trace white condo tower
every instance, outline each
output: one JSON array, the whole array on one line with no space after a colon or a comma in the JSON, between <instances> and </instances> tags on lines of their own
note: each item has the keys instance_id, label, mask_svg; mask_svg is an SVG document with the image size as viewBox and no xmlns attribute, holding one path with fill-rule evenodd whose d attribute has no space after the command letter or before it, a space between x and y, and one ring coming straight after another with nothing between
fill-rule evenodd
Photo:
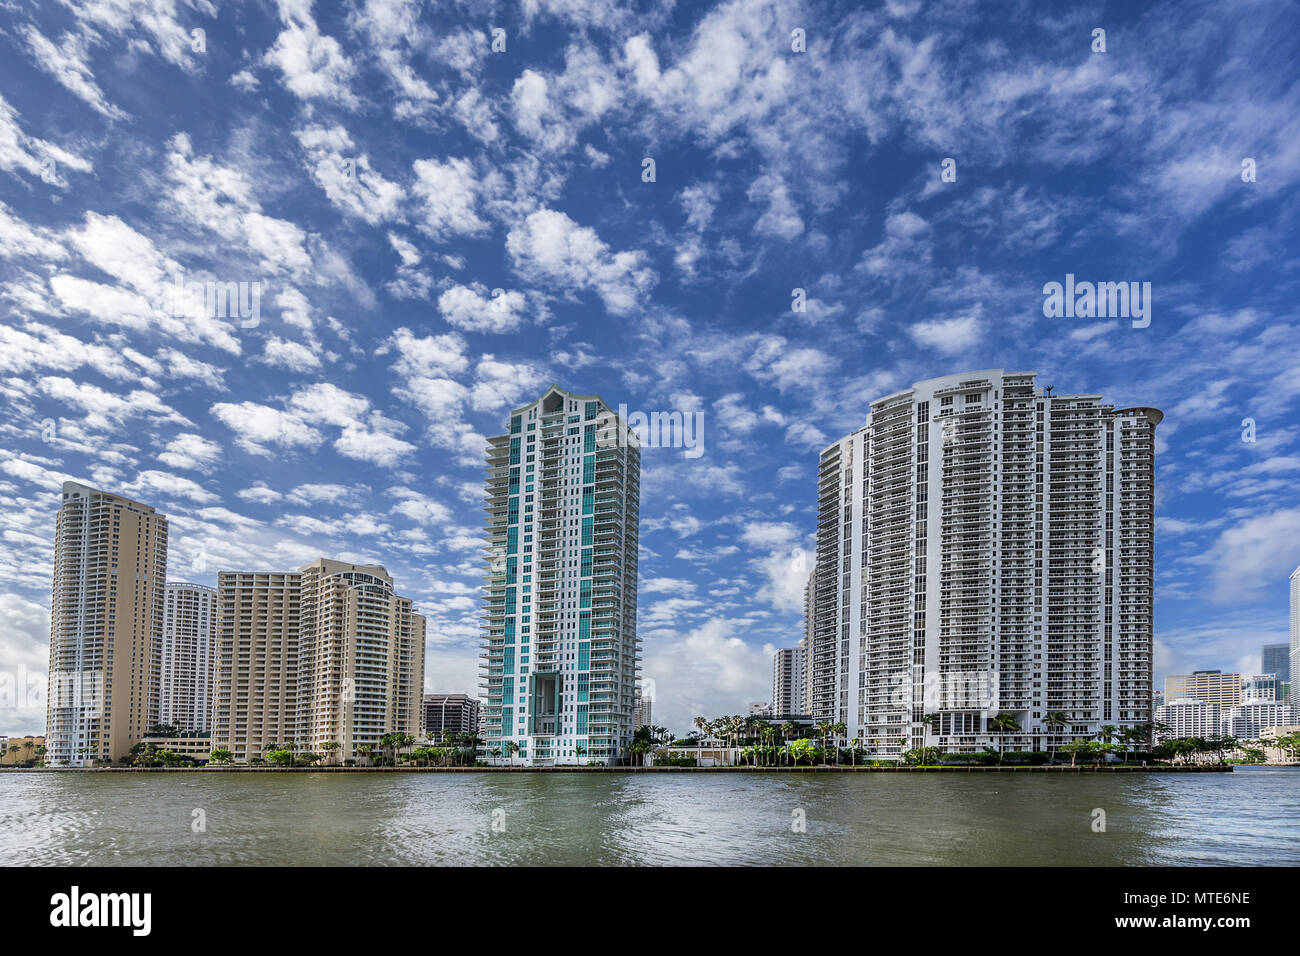
<instances>
[{"instance_id":1,"label":"white condo tower","mask_svg":"<svg viewBox=\"0 0 1300 956\"><path fill-rule=\"evenodd\" d=\"M508 433L489 440L486 487L488 575L486 580L482 675L486 708L484 752L533 766L615 761L629 748L634 728L634 697L639 677L639 645L636 628L640 449L636 440L598 396L572 394L553 385L540 399L511 413Z\"/></svg>"},{"instance_id":2,"label":"white condo tower","mask_svg":"<svg viewBox=\"0 0 1300 956\"><path fill-rule=\"evenodd\" d=\"M923 745L949 752L977 752L987 747L1038 751L1095 735L1105 724L1122 728L1147 724L1152 718L1154 431L1163 414L1152 408L1114 409L1095 394L1056 395L1035 383L1035 374L984 370L936 378L872 402L865 426L827 448L821 455L813 630L813 717L846 724L846 735L886 759ZM990 727L994 715L1011 714L1019 730Z\"/></svg>"}]
</instances>

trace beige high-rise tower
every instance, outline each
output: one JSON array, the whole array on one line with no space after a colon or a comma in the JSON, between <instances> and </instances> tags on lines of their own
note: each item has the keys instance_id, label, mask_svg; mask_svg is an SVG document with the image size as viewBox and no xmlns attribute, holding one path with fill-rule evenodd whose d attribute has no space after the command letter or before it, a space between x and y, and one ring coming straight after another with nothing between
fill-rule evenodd
<instances>
[{"instance_id":1,"label":"beige high-rise tower","mask_svg":"<svg viewBox=\"0 0 1300 956\"><path fill-rule=\"evenodd\" d=\"M380 738L393 731L416 735L420 732L425 630L425 617L414 613L411 600L394 594L392 579L382 566L360 566L321 558L300 569L302 588L300 658L304 691L300 700L303 715L298 737L309 749L319 752L325 742L338 742L341 755L355 756L358 745L368 745L378 751Z\"/></svg>"},{"instance_id":2,"label":"beige high-rise tower","mask_svg":"<svg viewBox=\"0 0 1300 956\"><path fill-rule=\"evenodd\" d=\"M380 738L393 731L416 735L420 732L425 630L425 618L414 612L411 600L394 594L392 579L384 568L320 559L294 572L221 572L218 581L212 747L230 750L237 762L263 756L270 744L294 743L296 749L323 752L325 742L338 742L337 757L354 758L363 744L378 752Z\"/></svg>"},{"instance_id":3,"label":"beige high-rise tower","mask_svg":"<svg viewBox=\"0 0 1300 956\"><path fill-rule=\"evenodd\" d=\"M213 697L211 720L213 749L229 749L238 762L261 756L268 745L294 739L299 688L298 657L301 575L291 572L219 572L218 577L212 675Z\"/></svg>"},{"instance_id":4,"label":"beige high-rise tower","mask_svg":"<svg viewBox=\"0 0 1300 956\"><path fill-rule=\"evenodd\" d=\"M159 717L158 693L168 533L168 519L146 505L73 482L65 482L56 527L47 718L47 761L54 765L87 766L121 759Z\"/></svg>"}]
</instances>

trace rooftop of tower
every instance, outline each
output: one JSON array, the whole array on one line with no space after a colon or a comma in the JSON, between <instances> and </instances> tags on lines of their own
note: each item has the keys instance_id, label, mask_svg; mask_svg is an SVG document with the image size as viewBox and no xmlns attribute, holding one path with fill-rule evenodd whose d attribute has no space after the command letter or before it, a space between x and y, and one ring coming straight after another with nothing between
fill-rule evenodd
<instances>
[{"instance_id":1,"label":"rooftop of tower","mask_svg":"<svg viewBox=\"0 0 1300 956\"><path fill-rule=\"evenodd\" d=\"M156 509L150 505L114 492L105 491L83 483L74 481L65 481L62 485L62 493L65 497L71 495L79 497L100 496L118 501L148 513L157 513Z\"/></svg>"},{"instance_id":2,"label":"rooftop of tower","mask_svg":"<svg viewBox=\"0 0 1300 956\"><path fill-rule=\"evenodd\" d=\"M540 397L513 409L512 414L519 413L536 404L543 401L553 394L557 394L565 399L570 399L584 401L600 401L604 406L609 407L602 397L597 394L586 395L572 392L552 383Z\"/></svg>"}]
</instances>

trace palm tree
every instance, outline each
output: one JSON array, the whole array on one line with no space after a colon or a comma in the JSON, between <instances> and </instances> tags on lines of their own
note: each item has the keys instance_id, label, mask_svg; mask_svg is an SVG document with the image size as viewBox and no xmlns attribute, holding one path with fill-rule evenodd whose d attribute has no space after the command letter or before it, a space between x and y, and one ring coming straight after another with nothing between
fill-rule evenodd
<instances>
[{"instance_id":1,"label":"palm tree","mask_svg":"<svg viewBox=\"0 0 1300 956\"><path fill-rule=\"evenodd\" d=\"M941 726L941 720L940 715L933 713L923 715L921 722L929 733L938 734L939 727Z\"/></svg>"},{"instance_id":2,"label":"palm tree","mask_svg":"<svg viewBox=\"0 0 1300 956\"><path fill-rule=\"evenodd\" d=\"M332 760L336 751L338 751L340 747L339 743L335 741L326 741L321 743L321 748L325 753L327 760L333 761Z\"/></svg>"},{"instance_id":3,"label":"palm tree","mask_svg":"<svg viewBox=\"0 0 1300 956\"><path fill-rule=\"evenodd\" d=\"M1019 731L1020 727L1013 713L1004 711L989 719L988 727L999 733L998 763L1002 763L1003 757L1004 737L1006 733Z\"/></svg>"},{"instance_id":4,"label":"palm tree","mask_svg":"<svg viewBox=\"0 0 1300 956\"><path fill-rule=\"evenodd\" d=\"M509 758L511 767L513 767L513 763L514 755L521 749L518 743L514 741L507 741L504 745L505 751Z\"/></svg>"},{"instance_id":5,"label":"palm tree","mask_svg":"<svg viewBox=\"0 0 1300 956\"><path fill-rule=\"evenodd\" d=\"M1058 734L1068 722L1069 718L1065 712L1060 710L1052 710L1047 712L1044 718L1044 723L1049 729L1056 728ZM1050 758L1052 743L1049 735L1048 752Z\"/></svg>"},{"instance_id":6,"label":"palm tree","mask_svg":"<svg viewBox=\"0 0 1300 956\"><path fill-rule=\"evenodd\" d=\"M575 748L575 753L579 760L585 755L587 751L585 746L581 744L577 744Z\"/></svg>"},{"instance_id":7,"label":"palm tree","mask_svg":"<svg viewBox=\"0 0 1300 956\"><path fill-rule=\"evenodd\" d=\"M489 749L488 753L493 759L493 765L495 766L497 761L502 753L501 748L496 747Z\"/></svg>"},{"instance_id":8,"label":"palm tree","mask_svg":"<svg viewBox=\"0 0 1300 956\"><path fill-rule=\"evenodd\" d=\"M38 745L35 749L35 754L40 764L44 764L44 759L43 759L48 751L45 745Z\"/></svg>"},{"instance_id":9,"label":"palm tree","mask_svg":"<svg viewBox=\"0 0 1300 956\"><path fill-rule=\"evenodd\" d=\"M859 738L855 737L850 741L851 753L851 765L856 767L856 751L860 743Z\"/></svg>"},{"instance_id":10,"label":"palm tree","mask_svg":"<svg viewBox=\"0 0 1300 956\"><path fill-rule=\"evenodd\" d=\"M837 766L840 752L839 741L847 734L847 727L845 723L841 722L836 722L831 727L831 733L835 742L834 751L834 762Z\"/></svg>"},{"instance_id":11,"label":"palm tree","mask_svg":"<svg viewBox=\"0 0 1300 956\"><path fill-rule=\"evenodd\" d=\"M823 760L825 759L826 743L827 736L830 734L834 725L830 721L822 720L816 724L815 729L819 737L823 756Z\"/></svg>"},{"instance_id":12,"label":"palm tree","mask_svg":"<svg viewBox=\"0 0 1300 956\"><path fill-rule=\"evenodd\" d=\"M764 738L768 748L768 752L765 757L766 764L770 765L775 754L775 741L780 731L775 725L769 724L765 724L763 732Z\"/></svg>"}]
</instances>

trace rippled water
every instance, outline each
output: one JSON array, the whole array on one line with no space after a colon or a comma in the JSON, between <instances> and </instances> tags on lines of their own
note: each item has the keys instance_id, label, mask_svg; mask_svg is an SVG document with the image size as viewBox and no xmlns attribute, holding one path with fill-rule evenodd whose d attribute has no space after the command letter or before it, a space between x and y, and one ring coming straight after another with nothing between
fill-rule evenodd
<instances>
[{"instance_id":1,"label":"rippled water","mask_svg":"<svg viewBox=\"0 0 1300 956\"><path fill-rule=\"evenodd\" d=\"M1300 770L1255 768L1228 774L1162 775L947 774L943 775L553 774L0 774L0 864L183 865L711 864L798 865L874 864L1103 865L1299 864L1300 847L1293 830L1300 813ZM1094 808L1106 813L1106 833L1092 832ZM207 832L192 832L193 810L204 810ZM806 817L806 833L791 832L797 809ZM505 830L493 832L494 810Z\"/></svg>"}]
</instances>

